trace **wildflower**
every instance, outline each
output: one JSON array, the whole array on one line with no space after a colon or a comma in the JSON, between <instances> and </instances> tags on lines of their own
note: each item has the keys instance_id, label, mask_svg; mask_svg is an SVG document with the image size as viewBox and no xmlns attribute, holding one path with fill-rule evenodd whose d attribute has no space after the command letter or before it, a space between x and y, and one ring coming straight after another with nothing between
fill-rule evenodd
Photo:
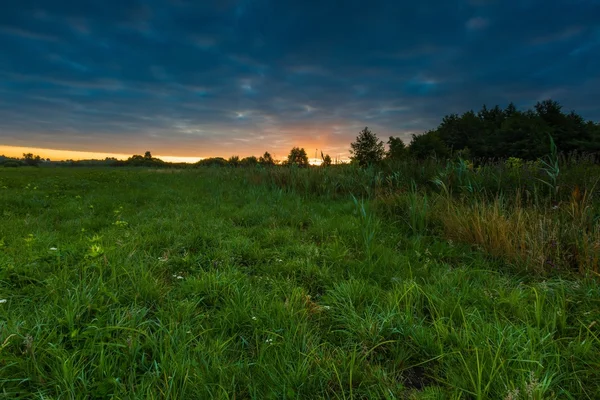
<instances>
[{"instance_id":1,"label":"wildflower","mask_svg":"<svg viewBox=\"0 0 600 400\"><path fill-rule=\"evenodd\" d=\"M0 299L0 304L6 303L7 301L7 299Z\"/></svg>"},{"instance_id":2,"label":"wildflower","mask_svg":"<svg viewBox=\"0 0 600 400\"><path fill-rule=\"evenodd\" d=\"M329 310L332 308L329 306L325 305L321 307L325 310Z\"/></svg>"},{"instance_id":3,"label":"wildflower","mask_svg":"<svg viewBox=\"0 0 600 400\"><path fill-rule=\"evenodd\" d=\"M166 257L158 257L158 259L160 262L164 262L168 261L168 258Z\"/></svg>"},{"instance_id":4,"label":"wildflower","mask_svg":"<svg viewBox=\"0 0 600 400\"><path fill-rule=\"evenodd\" d=\"M277 262L281 262L284 260L281 259L277 259Z\"/></svg>"},{"instance_id":5,"label":"wildflower","mask_svg":"<svg viewBox=\"0 0 600 400\"><path fill-rule=\"evenodd\" d=\"M265 343L270 344L271 344L273 343L273 339L271 338L267 338L269 339L266 339Z\"/></svg>"},{"instance_id":6,"label":"wildflower","mask_svg":"<svg viewBox=\"0 0 600 400\"><path fill-rule=\"evenodd\" d=\"M258 319L254 316L252 316L252 320L256 320L255 321Z\"/></svg>"},{"instance_id":7,"label":"wildflower","mask_svg":"<svg viewBox=\"0 0 600 400\"><path fill-rule=\"evenodd\" d=\"M513 390L508 392L506 398L505 396L505 400L517 400L519 397L520 392L518 388L516 388Z\"/></svg>"},{"instance_id":8,"label":"wildflower","mask_svg":"<svg viewBox=\"0 0 600 400\"><path fill-rule=\"evenodd\" d=\"M52 251L56 251L59 250L55 247L52 247L48 250Z\"/></svg>"},{"instance_id":9,"label":"wildflower","mask_svg":"<svg viewBox=\"0 0 600 400\"><path fill-rule=\"evenodd\" d=\"M184 279L184 277L180 275L174 274L173 273L172 277L178 279L178 280L183 279Z\"/></svg>"},{"instance_id":10,"label":"wildflower","mask_svg":"<svg viewBox=\"0 0 600 400\"><path fill-rule=\"evenodd\" d=\"M533 371L530 371L530 375L529 378L530 382L527 383L525 389L527 394L529 398L533 398L534 393L536 392L538 388L539 382Z\"/></svg>"}]
</instances>

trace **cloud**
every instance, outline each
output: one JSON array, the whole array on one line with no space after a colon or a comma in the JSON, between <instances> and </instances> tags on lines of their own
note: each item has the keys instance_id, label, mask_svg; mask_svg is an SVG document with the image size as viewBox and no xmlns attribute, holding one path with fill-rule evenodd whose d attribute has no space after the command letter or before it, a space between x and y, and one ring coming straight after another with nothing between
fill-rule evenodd
<instances>
[{"instance_id":1,"label":"cloud","mask_svg":"<svg viewBox=\"0 0 600 400\"><path fill-rule=\"evenodd\" d=\"M474 17L469 19L466 23L466 27L470 30L478 30L486 28L489 24L489 20L483 17L477 16L479 17Z\"/></svg>"},{"instance_id":2,"label":"cloud","mask_svg":"<svg viewBox=\"0 0 600 400\"><path fill-rule=\"evenodd\" d=\"M479 107L484 103L505 105L511 101L529 107L542 97L552 95L569 109L580 109L586 118L600 118L600 110L594 97L600 86L595 71L600 69L599 58L593 50L599 43L595 17L600 10L593 2L576 2L569 6L532 0L509 6L499 2L479 0L464 1L458 6L439 0L427 4L374 0L366 8L363 2L350 0L342 7L313 0L295 2L230 0L217 2L108 0L104 2L54 1L8 6L0 16L0 143L126 153L151 149L154 153L188 156L260 154L266 150L282 155L293 145L343 152L366 124L384 138L394 134L408 140L411 134L434 128L445 114Z\"/></svg>"},{"instance_id":3,"label":"cloud","mask_svg":"<svg viewBox=\"0 0 600 400\"><path fill-rule=\"evenodd\" d=\"M58 41L58 38L52 35L44 34L28 31L28 30L16 27L0 27L0 32L6 34L28 39L45 41L49 41L53 42Z\"/></svg>"}]
</instances>

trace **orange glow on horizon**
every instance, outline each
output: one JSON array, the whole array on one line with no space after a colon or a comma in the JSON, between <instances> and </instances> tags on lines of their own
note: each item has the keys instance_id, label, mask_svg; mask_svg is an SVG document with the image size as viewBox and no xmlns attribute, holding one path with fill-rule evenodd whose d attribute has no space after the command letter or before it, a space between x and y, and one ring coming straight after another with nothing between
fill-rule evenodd
<instances>
[{"instance_id":1,"label":"orange glow on horizon","mask_svg":"<svg viewBox=\"0 0 600 400\"><path fill-rule=\"evenodd\" d=\"M62 150L42 148L0 145L0 155L4 155L8 157L21 158L24 153L32 153L45 159L49 158L53 161L76 160L85 160L96 159L103 160L108 157L121 160L125 160L132 156L132 154L127 154L103 152L76 151L74 150ZM166 162L185 163L194 163L206 157L172 156L164 156L153 153L153 157L161 159ZM312 157L309 156L309 163L312 165L319 165L323 162L320 157L314 158L314 152ZM287 157L283 154L278 152L277 157L281 162ZM344 157L340 157L339 161L344 162L349 161ZM330 154L332 159L336 160L336 155ZM224 156L225 160L230 156ZM262 153L256 156L258 157L263 154ZM276 154L270 153L274 156Z\"/></svg>"},{"instance_id":2,"label":"orange glow on horizon","mask_svg":"<svg viewBox=\"0 0 600 400\"><path fill-rule=\"evenodd\" d=\"M0 145L0 155L4 155L8 157L16 157L21 158L24 153L32 153L45 159L49 157L52 161L77 160L81 160L98 159L102 160L108 157L123 160L127 159L132 156L130 155L114 153L62 150L39 148L29 147L7 146ZM153 157L159 158L167 162L181 162L194 163L203 158L201 157L188 157L168 156L154 155L153 153Z\"/></svg>"}]
</instances>

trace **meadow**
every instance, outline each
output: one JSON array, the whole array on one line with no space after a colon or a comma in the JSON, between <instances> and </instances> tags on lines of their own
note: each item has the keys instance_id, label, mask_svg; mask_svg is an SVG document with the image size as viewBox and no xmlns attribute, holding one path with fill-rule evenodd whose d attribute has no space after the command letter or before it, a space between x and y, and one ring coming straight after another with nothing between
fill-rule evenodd
<instances>
[{"instance_id":1,"label":"meadow","mask_svg":"<svg viewBox=\"0 0 600 400\"><path fill-rule=\"evenodd\" d=\"M43 399L143 398L148 399L316 399L596 399L600 398L600 238L597 164L556 159L535 164L513 159L505 163L474 165L466 161L404 163L381 169L334 166L326 168L205 168L178 170L151 170L143 168L0 168L0 398Z\"/></svg>"}]
</instances>

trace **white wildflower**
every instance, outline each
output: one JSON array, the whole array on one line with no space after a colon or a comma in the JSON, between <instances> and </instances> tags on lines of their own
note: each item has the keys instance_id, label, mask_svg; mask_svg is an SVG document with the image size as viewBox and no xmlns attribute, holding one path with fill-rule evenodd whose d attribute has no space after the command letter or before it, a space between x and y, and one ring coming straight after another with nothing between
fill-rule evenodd
<instances>
[{"instance_id":1,"label":"white wildflower","mask_svg":"<svg viewBox=\"0 0 600 400\"><path fill-rule=\"evenodd\" d=\"M7 299L0 299L0 304L6 303L7 301Z\"/></svg>"},{"instance_id":2,"label":"white wildflower","mask_svg":"<svg viewBox=\"0 0 600 400\"><path fill-rule=\"evenodd\" d=\"M52 251L56 251L59 250L55 247L52 247L48 250Z\"/></svg>"},{"instance_id":3,"label":"white wildflower","mask_svg":"<svg viewBox=\"0 0 600 400\"><path fill-rule=\"evenodd\" d=\"M253 315L252 320L256 320L258 319L254 316Z\"/></svg>"}]
</instances>

